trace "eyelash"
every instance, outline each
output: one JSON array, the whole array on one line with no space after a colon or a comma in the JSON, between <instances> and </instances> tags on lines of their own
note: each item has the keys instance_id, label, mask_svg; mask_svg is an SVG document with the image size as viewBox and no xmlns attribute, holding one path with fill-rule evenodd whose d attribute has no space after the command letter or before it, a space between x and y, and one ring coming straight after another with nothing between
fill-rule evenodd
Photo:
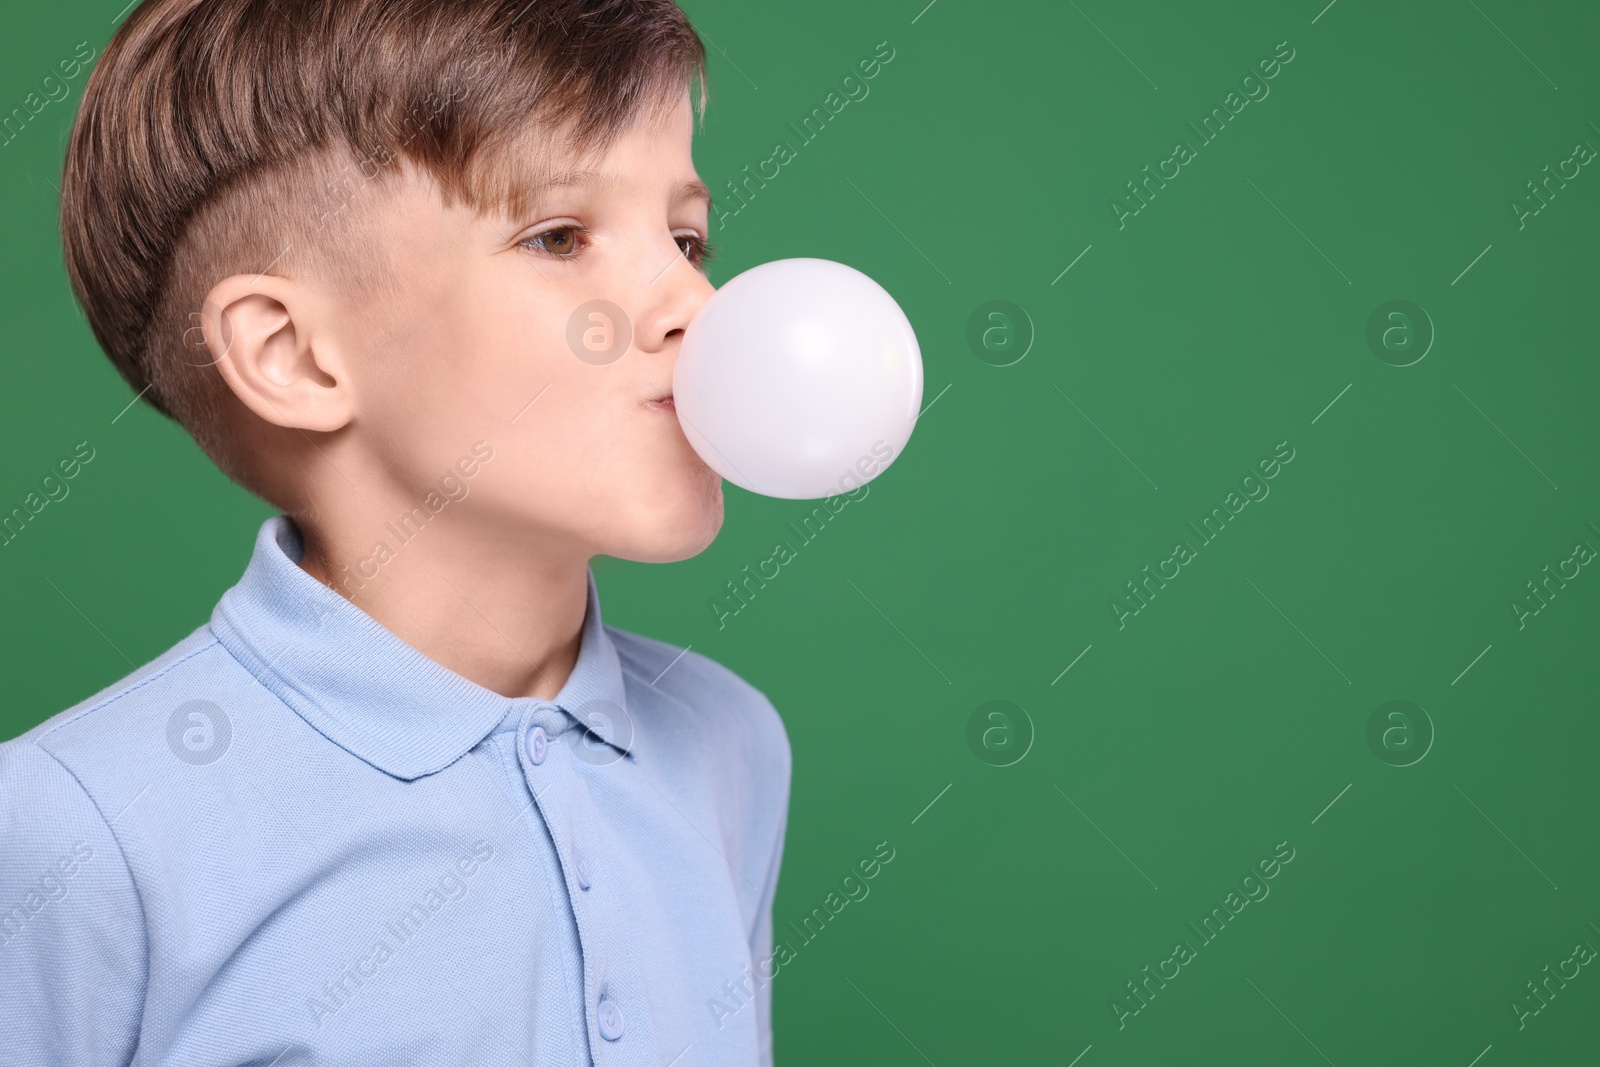
<instances>
[{"instance_id":1,"label":"eyelash","mask_svg":"<svg viewBox=\"0 0 1600 1067\"><path fill-rule=\"evenodd\" d=\"M580 225L561 225L532 235L520 242L518 246L564 261L576 259L581 252L562 254L550 252L538 247L535 242L552 234L570 231L578 235L587 245L591 232L588 228ZM691 242L691 250L685 257L696 267L701 267L715 256L718 248L712 243L696 234L678 236L675 240L680 241L687 240Z\"/></svg>"}]
</instances>

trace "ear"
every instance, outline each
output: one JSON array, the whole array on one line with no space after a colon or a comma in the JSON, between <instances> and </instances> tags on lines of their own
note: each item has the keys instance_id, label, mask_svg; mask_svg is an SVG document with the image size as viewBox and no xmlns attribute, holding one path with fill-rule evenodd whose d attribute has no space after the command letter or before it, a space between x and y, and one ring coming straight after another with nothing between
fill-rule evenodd
<instances>
[{"instance_id":1,"label":"ear","mask_svg":"<svg viewBox=\"0 0 1600 1067\"><path fill-rule=\"evenodd\" d=\"M207 296L201 315L204 340L220 375L242 403L268 423L288 428L324 432L334 431L350 423L354 413L352 382L346 360L324 331L315 330L317 304L301 284L275 275L234 275L216 284Z\"/></svg>"}]
</instances>

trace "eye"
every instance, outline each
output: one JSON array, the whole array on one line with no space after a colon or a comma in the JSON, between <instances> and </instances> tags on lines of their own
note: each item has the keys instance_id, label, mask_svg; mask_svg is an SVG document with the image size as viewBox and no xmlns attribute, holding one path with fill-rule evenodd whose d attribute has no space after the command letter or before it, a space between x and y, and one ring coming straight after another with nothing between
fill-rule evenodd
<instances>
[{"instance_id":1,"label":"eye","mask_svg":"<svg viewBox=\"0 0 1600 1067\"><path fill-rule=\"evenodd\" d=\"M676 238L685 256L694 266L699 267L714 257L716 252L716 247L711 243L695 234L683 234Z\"/></svg>"},{"instance_id":2,"label":"eye","mask_svg":"<svg viewBox=\"0 0 1600 1067\"><path fill-rule=\"evenodd\" d=\"M533 235L519 242L519 246L526 247L553 257L564 260L576 258L582 246L579 241L580 236L586 244L589 234L587 228L574 224L565 224Z\"/></svg>"}]
</instances>

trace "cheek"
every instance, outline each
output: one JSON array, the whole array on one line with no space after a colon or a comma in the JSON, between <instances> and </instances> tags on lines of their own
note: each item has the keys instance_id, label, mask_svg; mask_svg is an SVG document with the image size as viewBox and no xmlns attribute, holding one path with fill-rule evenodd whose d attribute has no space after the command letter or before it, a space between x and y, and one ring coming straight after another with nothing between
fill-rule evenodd
<instances>
[{"instance_id":1,"label":"cheek","mask_svg":"<svg viewBox=\"0 0 1600 1067\"><path fill-rule=\"evenodd\" d=\"M569 437L603 416L603 393L611 368L587 365L573 355L566 345L564 320L547 309L531 309L511 304L496 312L481 312L461 322L443 336L435 329L432 339L437 354L429 367L419 369L418 380L432 383L438 396L457 397L468 410L461 413L505 434L540 438L540 448L561 453L570 451Z\"/></svg>"},{"instance_id":2,"label":"cheek","mask_svg":"<svg viewBox=\"0 0 1600 1067\"><path fill-rule=\"evenodd\" d=\"M596 445L605 449L602 478L616 498L617 507L632 516L631 525L641 528L656 527L690 532L710 525L713 533L720 526L723 509L722 478L697 455L667 415L654 415L638 421L632 436Z\"/></svg>"},{"instance_id":3,"label":"cheek","mask_svg":"<svg viewBox=\"0 0 1600 1067\"><path fill-rule=\"evenodd\" d=\"M407 408L414 413L425 413L461 394L477 392L483 364L478 354L491 350L488 345L498 324L465 299L461 286L418 278L370 316L371 330L362 340L369 371L364 388L386 395L392 406Z\"/></svg>"}]
</instances>

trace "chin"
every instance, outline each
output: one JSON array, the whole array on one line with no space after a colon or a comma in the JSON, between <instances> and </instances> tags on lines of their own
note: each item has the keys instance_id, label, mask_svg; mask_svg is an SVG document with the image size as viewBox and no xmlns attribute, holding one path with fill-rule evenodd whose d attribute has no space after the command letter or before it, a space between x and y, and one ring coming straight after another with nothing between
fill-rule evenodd
<instances>
[{"instance_id":1,"label":"chin","mask_svg":"<svg viewBox=\"0 0 1600 1067\"><path fill-rule=\"evenodd\" d=\"M636 562L651 563L670 563L692 558L707 548L713 542L723 523L724 509L721 478L707 468L708 478L699 479L693 492L669 501L663 501L659 507L639 509L630 517L625 538L604 554Z\"/></svg>"}]
</instances>

